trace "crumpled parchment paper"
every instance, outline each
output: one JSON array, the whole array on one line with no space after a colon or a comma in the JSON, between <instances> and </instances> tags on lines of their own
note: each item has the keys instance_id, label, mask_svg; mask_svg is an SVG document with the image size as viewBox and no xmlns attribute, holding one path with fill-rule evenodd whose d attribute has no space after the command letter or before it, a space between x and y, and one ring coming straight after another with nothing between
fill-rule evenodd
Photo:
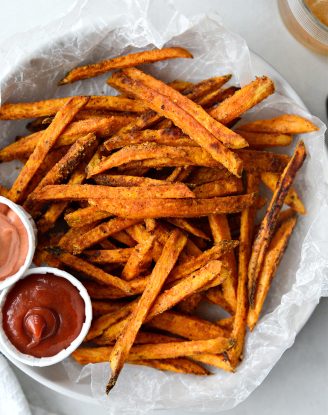
<instances>
[{"instance_id":1,"label":"crumpled parchment paper","mask_svg":"<svg viewBox=\"0 0 328 415\"><path fill-rule=\"evenodd\" d=\"M108 378L108 364L87 365L81 372L81 367L71 360L63 363L72 382L90 379L91 394L109 407L112 413L144 413L152 409L167 408L179 408L193 412L217 412L231 408L244 400L263 380L286 349L292 345L296 336L313 311L321 296L328 294L328 201L327 180L324 176L324 171L327 167L323 140L325 128L324 124L288 98L277 93L246 114L244 120L275 116L284 112L299 114L310 119L321 129L304 137L308 155L305 165L297 177L296 186L300 192L309 213L300 219L272 286L261 320L252 335L247 336L244 360L234 375L214 369L215 374L205 378L167 373L140 366L126 365L115 388L108 397L104 395L104 386ZM223 27L218 16L196 16L191 19L177 12L172 2L144 0L125 0L117 1L86 0L78 2L60 19L50 24L17 36L14 40L19 47L11 48L7 42L0 46L1 63L0 67L1 101L24 101L78 94L105 94L114 92L104 83L108 75L57 88L57 83L67 71L77 65L139 50L167 45L177 45L188 48L194 55L194 60L174 60L146 66L146 70L165 80L181 79L196 81L220 74L233 73L231 84L245 85L255 77L251 65L249 52L245 41ZM16 135L26 134L24 127L27 122L11 122L1 121L1 146L10 143ZM17 174L18 163L7 163L0 166L0 182L9 185Z\"/></svg>"}]
</instances>

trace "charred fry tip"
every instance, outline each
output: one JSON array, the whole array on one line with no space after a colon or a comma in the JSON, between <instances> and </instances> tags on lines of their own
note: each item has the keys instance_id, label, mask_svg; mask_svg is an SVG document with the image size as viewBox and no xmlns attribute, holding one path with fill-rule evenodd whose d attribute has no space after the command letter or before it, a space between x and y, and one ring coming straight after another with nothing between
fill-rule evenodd
<instances>
[{"instance_id":1,"label":"charred fry tip","mask_svg":"<svg viewBox=\"0 0 328 415\"><path fill-rule=\"evenodd\" d=\"M108 396L110 392L115 385L117 381L117 377L119 376L112 376L109 380L108 384L106 386L106 393Z\"/></svg>"}]
</instances>

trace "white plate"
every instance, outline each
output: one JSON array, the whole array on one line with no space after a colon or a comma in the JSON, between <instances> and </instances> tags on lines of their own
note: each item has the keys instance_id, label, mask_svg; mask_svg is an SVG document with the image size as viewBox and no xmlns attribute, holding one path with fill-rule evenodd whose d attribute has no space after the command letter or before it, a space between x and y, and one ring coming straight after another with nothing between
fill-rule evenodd
<instances>
[{"instance_id":1,"label":"white plate","mask_svg":"<svg viewBox=\"0 0 328 415\"><path fill-rule=\"evenodd\" d=\"M30 367L7 356L12 363L21 370L35 380L55 391L70 397L83 401L91 403L99 403L96 399L92 397L89 382L73 383L68 377L61 363L50 367L38 368L40 367ZM278 90L288 97L295 101L300 106L306 108L302 100L284 78L269 64L262 58L253 52L251 52L251 59L255 73L259 75L267 75L274 80Z\"/></svg>"}]
</instances>

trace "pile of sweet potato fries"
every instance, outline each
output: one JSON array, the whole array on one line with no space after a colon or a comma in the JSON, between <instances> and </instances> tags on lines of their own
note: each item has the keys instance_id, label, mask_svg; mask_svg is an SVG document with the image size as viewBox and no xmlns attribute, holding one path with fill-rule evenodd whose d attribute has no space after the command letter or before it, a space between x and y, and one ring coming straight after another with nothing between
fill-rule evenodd
<instances>
[{"instance_id":1,"label":"pile of sweet potato fries","mask_svg":"<svg viewBox=\"0 0 328 415\"><path fill-rule=\"evenodd\" d=\"M244 123L242 115L274 92L274 83L267 77L262 77L241 88L226 86L232 75L219 76L196 83L178 80L166 84L138 69L137 65L175 58L193 58L189 52L177 46L132 54L72 69L59 84L66 84L115 70L106 82L118 91L118 96L78 96L27 103L6 103L0 107L0 119L34 119L26 126L32 133L0 150L0 162L19 160L24 164L11 189L0 188L0 193L23 206L36 219L39 240L34 261L37 265L46 264L68 270L82 280L92 299L94 315L92 325L83 345L72 354L80 364L109 361L112 370L106 393L114 386L125 362L194 375L208 375L210 366L233 372L242 358L246 329L254 330L271 283L296 223L298 213L304 215L305 209L292 181L307 155L303 141L298 143L292 156L269 151L276 147L286 147L292 144L294 135L318 130L311 122L297 115L284 114L275 118ZM216 321L209 321L197 315L197 308L203 301L224 310L229 316ZM261 182L273 192L268 202L259 194ZM266 205L264 218L258 223L257 212Z\"/></svg>"}]
</instances>

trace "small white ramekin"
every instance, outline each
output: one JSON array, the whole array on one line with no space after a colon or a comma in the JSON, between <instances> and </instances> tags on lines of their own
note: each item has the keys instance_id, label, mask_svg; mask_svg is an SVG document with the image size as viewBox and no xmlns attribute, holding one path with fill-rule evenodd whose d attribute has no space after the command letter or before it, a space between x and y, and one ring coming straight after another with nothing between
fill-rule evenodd
<instances>
[{"instance_id":1,"label":"small white ramekin","mask_svg":"<svg viewBox=\"0 0 328 415\"><path fill-rule=\"evenodd\" d=\"M85 320L82 326L80 333L67 348L62 350L54 356L40 358L28 355L21 352L11 343L3 329L3 318L2 309L7 296L10 291L15 286L12 286L5 290L0 295L0 348L2 348L4 353L17 360L27 365L41 367L53 365L63 360L71 354L82 342L87 334L91 324L92 316L92 306L90 297L82 283L70 274L57 268L47 267L38 267L29 269L23 276L22 279L30 275L39 274L51 274L68 280L71 284L77 288L85 304Z\"/></svg>"},{"instance_id":2,"label":"small white ramekin","mask_svg":"<svg viewBox=\"0 0 328 415\"><path fill-rule=\"evenodd\" d=\"M8 287L16 282L20 279L30 266L32 262L34 255L36 246L37 238L37 229L33 219L22 207L16 204L8 199L4 197L0 196L0 204L7 205L10 209L16 213L22 222L27 232L28 238L28 246L29 244L27 255L24 263L18 271L14 274L6 278L0 282L0 291Z\"/></svg>"}]
</instances>

